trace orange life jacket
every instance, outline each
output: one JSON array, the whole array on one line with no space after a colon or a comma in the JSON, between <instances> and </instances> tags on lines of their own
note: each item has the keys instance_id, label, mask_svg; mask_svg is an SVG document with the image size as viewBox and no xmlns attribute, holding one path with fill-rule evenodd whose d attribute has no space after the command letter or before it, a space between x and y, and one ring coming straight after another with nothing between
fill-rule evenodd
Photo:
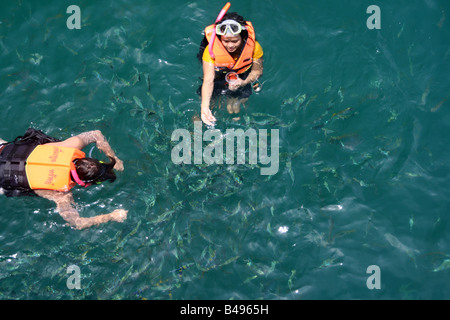
<instances>
[{"instance_id":1,"label":"orange life jacket","mask_svg":"<svg viewBox=\"0 0 450 320\"><path fill-rule=\"evenodd\" d=\"M42 145L38 145L31 153L27 159L25 167L26 175L30 188L34 190L41 189L68 192L76 183L71 180L70 170L75 168L73 160L85 157L85 153L75 148L53 146L50 144L46 144Z\"/></svg>"},{"instance_id":2,"label":"orange life jacket","mask_svg":"<svg viewBox=\"0 0 450 320\"><path fill-rule=\"evenodd\" d=\"M215 71L225 71L223 72L233 71L238 73L242 73L248 70L251 66L253 62L253 53L255 45L255 32L251 22L247 21L245 26L248 33L248 38L247 38L243 49L240 55L237 60L234 60L232 56L228 52L217 37L217 35L213 47L213 51L215 58ZM215 24L205 27L205 34L210 46L210 42L212 35L213 31L215 28Z\"/></svg>"}]
</instances>

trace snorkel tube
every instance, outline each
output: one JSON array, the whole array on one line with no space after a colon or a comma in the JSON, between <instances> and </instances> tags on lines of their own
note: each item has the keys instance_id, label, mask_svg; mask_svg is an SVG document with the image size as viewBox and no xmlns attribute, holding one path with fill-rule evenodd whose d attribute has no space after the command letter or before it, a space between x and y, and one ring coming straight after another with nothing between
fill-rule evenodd
<instances>
[{"instance_id":1,"label":"snorkel tube","mask_svg":"<svg viewBox=\"0 0 450 320\"><path fill-rule=\"evenodd\" d=\"M214 27L212 34L211 41L211 42L209 46L209 53L212 59L216 59L215 58L213 51L213 47L216 36L216 32ZM220 21L231 6L230 2L227 2L226 4L220 12L215 22L216 23Z\"/></svg>"}]
</instances>

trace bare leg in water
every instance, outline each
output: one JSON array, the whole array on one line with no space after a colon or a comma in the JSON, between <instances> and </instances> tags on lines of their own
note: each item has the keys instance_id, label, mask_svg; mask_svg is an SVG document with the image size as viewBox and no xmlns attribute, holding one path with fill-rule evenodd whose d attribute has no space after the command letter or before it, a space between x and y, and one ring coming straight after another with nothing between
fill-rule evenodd
<instances>
[{"instance_id":1,"label":"bare leg in water","mask_svg":"<svg viewBox=\"0 0 450 320\"><path fill-rule=\"evenodd\" d=\"M247 98L242 99L236 98L228 98L227 103L227 110L229 114L236 114L240 112L240 108L241 104L243 104L249 99ZM236 117L232 119L235 120L239 120L240 118L241 117Z\"/></svg>"}]
</instances>

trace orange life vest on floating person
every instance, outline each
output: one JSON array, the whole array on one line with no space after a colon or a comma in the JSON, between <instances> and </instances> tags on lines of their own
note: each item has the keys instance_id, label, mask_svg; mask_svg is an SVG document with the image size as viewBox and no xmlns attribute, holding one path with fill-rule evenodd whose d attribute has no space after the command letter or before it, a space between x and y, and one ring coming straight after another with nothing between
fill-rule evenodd
<instances>
[{"instance_id":1,"label":"orange life vest on floating person","mask_svg":"<svg viewBox=\"0 0 450 320\"><path fill-rule=\"evenodd\" d=\"M48 144L38 145L31 153L27 159L25 168L26 174L30 188L34 190L40 189L51 190L66 192L70 190L70 189L77 184L71 180L70 170L75 169L74 160L80 158L85 158L85 153L75 148L53 146Z\"/></svg>"},{"instance_id":2,"label":"orange life vest on floating person","mask_svg":"<svg viewBox=\"0 0 450 320\"><path fill-rule=\"evenodd\" d=\"M255 32L251 22L247 21L245 27L248 32L248 37L245 41L244 47L242 50L240 55L236 61L233 58L222 44L220 40L217 36L213 46L213 51L215 58L215 71L221 71L226 72L233 71L239 74L244 72L248 70L252 65L253 61L253 53L255 45ZM213 31L215 28L215 24L205 27L205 35L208 41L209 45L211 45L210 41L212 36Z\"/></svg>"}]
</instances>

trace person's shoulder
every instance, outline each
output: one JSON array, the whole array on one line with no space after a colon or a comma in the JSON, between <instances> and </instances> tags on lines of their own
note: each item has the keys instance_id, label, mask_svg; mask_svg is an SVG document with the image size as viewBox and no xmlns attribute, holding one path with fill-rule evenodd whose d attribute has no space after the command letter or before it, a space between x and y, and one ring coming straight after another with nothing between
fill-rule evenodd
<instances>
[{"instance_id":1,"label":"person's shoulder","mask_svg":"<svg viewBox=\"0 0 450 320\"><path fill-rule=\"evenodd\" d=\"M72 195L70 191L65 192L52 190L36 189L37 190L33 190L37 196L56 202L65 201L63 200L69 199L69 201L71 196L72 198Z\"/></svg>"},{"instance_id":2,"label":"person's shoulder","mask_svg":"<svg viewBox=\"0 0 450 320\"><path fill-rule=\"evenodd\" d=\"M214 63L214 61L211 56L209 52L209 45L207 45L204 50L202 58L203 61L211 63Z\"/></svg>"},{"instance_id":3,"label":"person's shoulder","mask_svg":"<svg viewBox=\"0 0 450 320\"><path fill-rule=\"evenodd\" d=\"M255 41L254 51L253 55L253 59L256 59L254 60L261 58L263 55L263 51L262 47L258 41Z\"/></svg>"},{"instance_id":4,"label":"person's shoulder","mask_svg":"<svg viewBox=\"0 0 450 320\"><path fill-rule=\"evenodd\" d=\"M51 145L57 147L64 147L73 148L81 150L83 147L83 145L81 139L80 140L78 136L74 136L62 141L58 142L54 142L46 143L46 145Z\"/></svg>"}]
</instances>

